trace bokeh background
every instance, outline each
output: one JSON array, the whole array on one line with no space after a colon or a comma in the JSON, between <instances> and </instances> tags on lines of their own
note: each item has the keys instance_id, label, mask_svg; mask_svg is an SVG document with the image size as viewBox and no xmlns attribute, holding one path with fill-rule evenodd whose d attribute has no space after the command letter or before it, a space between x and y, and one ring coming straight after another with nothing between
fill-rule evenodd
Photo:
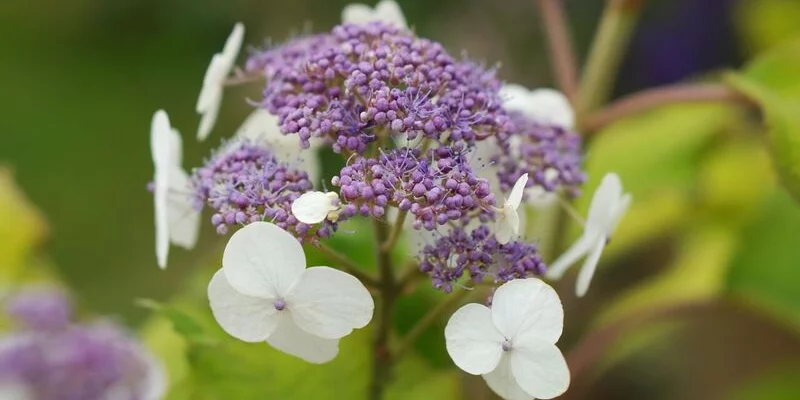
<instances>
[{"instance_id":1,"label":"bokeh background","mask_svg":"<svg viewBox=\"0 0 800 400\"><path fill-rule=\"evenodd\" d=\"M198 120L193 109L208 59L219 50L236 20L247 25L246 42L259 47L266 37L277 43L300 32L327 30L337 23L345 0L202 0L131 0L9 1L0 4L0 111L0 163L11 170L20 189L40 211L21 206L7 172L0 175L0 225L5 226L3 252L30 242L35 248L0 261L26 267L43 265L73 288L80 305L94 313L116 315L135 328L147 321L148 311L135 305L136 297L163 300L193 290L191 277L199 266L218 263L224 242L205 224L199 247L190 252L172 248L169 270L158 271L153 253L152 200L145 187L152 175L148 143L150 116L163 107L186 138L194 135ZM572 277L557 286L568 310L562 349L584 355L586 366L577 373L565 398L654 399L800 399L800 207L777 185L763 141L758 114L731 105L668 106L614 125L599 133L587 148L588 194L605 171L618 171L636 203L610 248L588 297L578 300L572 296ZM742 69L750 58L800 39L800 2L793 0L649 0L619 74L615 98L644 88L686 80L712 79L725 69ZM537 10L532 0L398 0L418 34L443 42L453 54L464 50L473 58L501 64L500 77L532 87L553 85ZM227 89L220 120L207 143L185 140L187 165L198 165L223 137L230 136L252 108L244 99L259 97L258 87ZM604 3L600 0L566 0L578 56L583 61ZM449 366L440 338L441 324L425 335L417 350L427 369L446 370ZM429 303L411 299L398 318L411 322ZM466 379L458 394L489 398L475 382ZM586 198L576 204L585 209Z\"/></svg>"}]
</instances>

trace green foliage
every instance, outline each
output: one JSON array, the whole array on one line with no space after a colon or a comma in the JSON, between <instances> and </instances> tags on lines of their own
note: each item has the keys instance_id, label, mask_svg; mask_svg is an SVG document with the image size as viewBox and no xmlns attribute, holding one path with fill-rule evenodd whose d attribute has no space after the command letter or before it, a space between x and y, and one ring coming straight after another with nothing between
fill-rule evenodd
<instances>
[{"instance_id":1,"label":"green foliage","mask_svg":"<svg viewBox=\"0 0 800 400\"><path fill-rule=\"evenodd\" d=\"M737 2L734 16L741 37L748 50L752 53L756 53L772 47L782 42L797 36L800 32L800 24L796 23L800 20L800 2L789 0L742 0Z\"/></svg>"},{"instance_id":2,"label":"green foliage","mask_svg":"<svg viewBox=\"0 0 800 400\"><path fill-rule=\"evenodd\" d=\"M747 66L742 74L732 73L727 76L728 83L760 105L768 131L768 141L775 166L785 187L796 199L800 201L800 115L797 111L800 107L800 77L797 73L800 68L800 41L795 41L765 53Z\"/></svg>"},{"instance_id":3,"label":"green foliage","mask_svg":"<svg viewBox=\"0 0 800 400\"><path fill-rule=\"evenodd\" d=\"M48 229L43 218L35 207L31 205L27 198L17 186L10 170L0 167L0 281L17 276L32 251L44 238Z\"/></svg>"},{"instance_id":4,"label":"green foliage","mask_svg":"<svg viewBox=\"0 0 800 400\"><path fill-rule=\"evenodd\" d=\"M729 397L732 400L796 400L800 391L800 380L797 379L800 374L800 365L795 365L791 366L787 366L762 374L755 379L751 381L746 382Z\"/></svg>"},{"instance_id":5,"label":"green foliage","mask_svg":"<svg viewBox=\"0 0 800 400\"><path fill-rule=\"evenodd\" d=\"M800 280L800 246L798 246L798 232L800 232L800 209L788 196L781 192L776 192L762 208L760 217L744 230L741 245L737 249L727 280L728 290L744 300L764 307L779 317L780 321L790 323L800 330L800 296L798 296L798 284Z\"/></svg>"}]
</instances>

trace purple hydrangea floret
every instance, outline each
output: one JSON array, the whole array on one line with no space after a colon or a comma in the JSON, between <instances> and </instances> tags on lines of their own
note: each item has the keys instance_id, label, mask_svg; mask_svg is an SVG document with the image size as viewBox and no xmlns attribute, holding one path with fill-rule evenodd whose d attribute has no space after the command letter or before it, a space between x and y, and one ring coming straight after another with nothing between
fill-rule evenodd
<instances>
[{"instance_id":1,"label":"purple hydrangea floret","mask_svg":"<svg viewBox=\"0 0 800 400\"><path fill-rule=\"evenodd\" d=\"M424 248L420 254L420 270L430 276L434 287L449 293L465 273L477 284L488 278L494 283L500 284L514 279L518 279L545 274L546 267L539 254L535 244L514 241L504 244L498 243L488 226L482 225L469 232L465 228L455 227Z\"/></svg>"}]
</instances>

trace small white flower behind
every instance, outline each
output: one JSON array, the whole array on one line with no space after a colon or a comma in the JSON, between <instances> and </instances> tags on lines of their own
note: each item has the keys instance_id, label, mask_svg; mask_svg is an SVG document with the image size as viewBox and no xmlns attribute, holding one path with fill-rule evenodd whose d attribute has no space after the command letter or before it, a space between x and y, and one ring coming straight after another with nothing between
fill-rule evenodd
<instances>
[{"instance_id":1,"label":"small white flower behind","mask_svg":"<svg viewBox=\"0 0 800 400\"><path fill-rule=\"evenodd\" d=\"M621 181L618 175L614 173L607 173L592 198L583 234L569 249L551 264L547 271L546 276L550 279L560 279L569 267L586 255L586 259L579 273L576 284L576 293L580 298L587 292L601 255L618 224L630 205L631 195L623 192Z\"/></svg>"},{"instance_id":2,"label":"small white flower behind","mask_svg":"<svg viewBox=\"0 0 800 400\"><path fill-rule=\"evenodd\" d=\"M475 303L465 305L453 314L445 329L445 335L447 351L457 366L469 374L482 375L490 388L502 398L511 400L548 399L561 395L569 387L570 375L565 359L555 344L561 335L563 327L563 308L555 291L538 278L512 280L499 287L494 294L491 308Z\"/></svg>"},{"instance_id":3,"label":"small white flower behind","mask_svg":"<svg viewBox=\"0 0 800 400\"><path fill-rule=\"evenodd\" d=\"M203 84L196 106L196 112L201 115L201 121L198 129L197 136L198 140L202 141L206 139L212 130L217 118L222 99L224 84L233 67L241 47L244 35L244 25L238 22L234 27L225 44L222 52L214 55L207 69L204 77Z\"/></svg>"},{"instance_id":4,"label":"small white flower behind","mask_svg":"<svg viewBox=\"0 0 800 400\"><path fill-rule=\"evenodd\" d=\"M496 228L495 233L498 243L505 244L509 242L514 237L519 235L520 227L520 219L518 211L528 179L528 174L524 174L519 177L511 191L502 208L498 209L498 215L496 221Z\"/></svg>"},{"instance_id":5,"label":"small white flower behind","mask_svg":"<svg viewBox=\"0 0 800 400\"><path fill-rule=\"evenodd\" d=\"M153 116L151 126L151 150L155 171L153 186L156 234L156 252L158 265L162 269L166 267L170 243L186 248L193 248L198 238L200 220L200 213L193 208L188 192L189 184L189 178L187 174L182 168L182 142L179 132L171 127L167 113L159 109Z\"/></svg>"},{"instance_id":6,"label":"small white flower behind","mask_svg":"<svg viewBox=\"0 0 800 400\"><path fill-rule=\"evenodd\" d=\"M539 123L550 125L560 126L569 129L573 129L575 122L574 112L566 97L559 91L552 89L546 88L531 90L517 84L505 84L501 89L501 95L505 100L504 105L507 110L520 112Z\"/></svg>"},{"instance_id":7,"label":"small white flower behind","mask_svg":"<svg viewBox=\"0 0 800 400\"><path fill-rule=\"evenodd\" d=\"M225 249L221 268L210 281L208 291L210 305L215 319L228 334L246 342L266 342L277 349L312 363L324 363L334 359L338 352L338 340L356 329L366 326L372 318L374 305L371 295L363 284L351 275L325 266L307 268L302 246L292 235L273 224L265 222L256 222L242 228L232 235Z\"/></svg>"},{"instance_id":8,"label":"small white flower behind","mask_svg":"<svg viewBox=\"0 0 800 400\"><path fill-rule=\"evenodd\" d=\"M335 221L336 217L336 211L339 207L339 200L338 195L334 192L329 192L311 191L303 194L294 201L291 206L292 214L296 217L298 221L308 224L317 224L328 218Z\"/></svg>"},{"instance_id":9,"label":"small white flower behind","mask_svg":"<svg viewBox=\"0 0 800 400\"><path fill-rule=\"evenodd\" d=\"M406 20L399 5L393 0L382 0L373 8L365 4L355 3L349 4L343 9L341 18L343 23L364 24L373 21L379 21L388 23L400 28L408 29Z\"/></svg>"}]
</instances>

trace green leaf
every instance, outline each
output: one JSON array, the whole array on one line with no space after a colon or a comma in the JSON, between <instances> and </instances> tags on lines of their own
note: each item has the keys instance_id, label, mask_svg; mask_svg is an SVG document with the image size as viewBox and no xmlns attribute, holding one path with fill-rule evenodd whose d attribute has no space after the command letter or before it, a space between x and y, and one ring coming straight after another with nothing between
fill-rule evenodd
<instances>
[{"instance_id":1,"label":"green leaf","mask_svg":"<svg viewBox=\"0 0 800 400\"><path fill-rule=\"evenodd\" d=\"M14 181L11 171L6 168L0 167L0 281L7 280L17 276L31 252L46 236L48 228L41 214L30 202Z\"/></svg>"},{"instance_id":2,"label":"green leaf","mask_svg":"<svg viewBox=\"0 0 800 400\"><path fill-rule=\"evenodd\" d=\"M765 399L774 400L796 400L800 391L800 380L797 379L800 374L800 365L796 365L787 366L760 374L757 378L746 382L738 389L734 391L730 397L733 400L761 400Z\"/></svg>"},{"instance_id":3,"label":"green leaf","mask_svg":"<svg viewBox=\"0 0 800 400\"><path fill-rule=\"evenodd\" d=\"M772 47L800 34L800 2L789 0L745 0L736 2L734 13L734 19L743 41L751 52L758 52Z\"/></svg>"},{"instance_id":4,"label":"green leaf","mask_svg":"<svg viewBox=\"0 0 800 400\"><path fill-rule=\"evenodd\" d=\"M798 262L800 258L800 245L798 245L798 232L800 232L800 210L783 191L777 191L762 207L760 217L744 229L744 233L727 277L727 289L730 293L766 310L779 317L780 321L800 327L800 270Z\"/></svg>"},{"instance_id":5,"label":"green leaf","mask_svg":"<svg viewBox=\"0 0 800 400\"><path fill-rule=\"evenodd\" d=\"M139 299L136 303L140 306L151 310L163 316L170 321L174 330L192 344L211 344L215 343L215 339L211 337L205 328L194 318L183 311L173 306L162 304L154 300L148 299Z\"/></svg>"},{"instance_id":6,"label":"green leaf","mask_svg":"<svg viewBox=\"0 0 800 400\"><path fill-rule=\"evenodd\" d=\"M761 107L768 132L768 142L774 163L784 187L800 202L800 112L800 78L800 41L794 41L761 55L744 69L744 73L732 73L727 76L727 83L757 103Z\"/></svg>"},{"instance_id":7,"label":"green leaf","mask_svg":"<svg viewBox=\"0 0 800 400\"><path fill-rule=\"evenodd\" d=\"M585 214L593 192L606 172L615 172L621 176L624 189L632 194L633 199L630 211L622 221L604 258L605 262L629 248L674 230L685 222L690 213L689 193L695 185L698 167L715 137L736 120L736 110L727 105L707 104L703 105L680 105L664 107L641 115L624 119L598 133L588 149L586 168L590 180L584 187L584 194L575 206ZM576 237L580 230L579 224L573 224L572 235Z\"/></svg>"}]
</instances>

